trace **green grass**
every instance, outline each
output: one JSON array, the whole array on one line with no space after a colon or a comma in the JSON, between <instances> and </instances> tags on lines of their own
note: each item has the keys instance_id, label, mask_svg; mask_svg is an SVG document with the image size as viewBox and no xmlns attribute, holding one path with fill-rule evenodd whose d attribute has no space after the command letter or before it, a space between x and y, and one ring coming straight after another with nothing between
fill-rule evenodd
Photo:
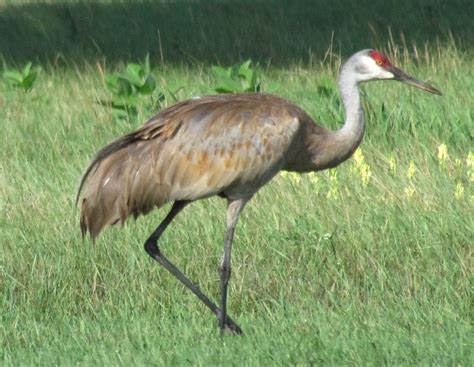
<instances>
[{"instance_id":1,"label":"green grass","mask_svg":"<svg viewBox=\"0 0 474 367\"><path fill-rule=\"evenodd\" d=\"M1 159L0 164L0 290L0 363L6 365L184 365L265 365L308 364L474 365L472 320L473 156L472 141L473 135L474 65L468 39L463 45L456 37L470 35L460 30L452 38L435 29L425 36L429 41L425 50L421 33L414 32L416 50L380 36L379 45L387 50L397 65L440 88L445 96L437 97L394 82L377 82L363 87L368 129L362 146L363 161L352 159L335 170L312 175L278 177L257 194L243 212L236 231L229 302L230 314L245 331L244 337L219 337L216 319L202 304L143 251L143 242L165 215L167 208L105 231L95 244L81 240L74 199L80 175L94 153L106 143L140 125L153 112L142 108L136 121L115 121L110 110L95 101L108 96L103 77L104 72L113 72L108 56L119 66L127 58L107 52L79 60L71 57L81 50L66 38L64 49L70 52L64 66L55 66L47 52L41 53L44 70L29 94L0 82ZM217 267L222 252L225 223L225 202L215 198L191 204L173 223L160 241L164 253L216 300L219 294ZM343 119L343 111L332 88L340 61L339 50L323 63L320 57L307 58L301 44L297 53L281 47L282 57L260 68L263 85L276 85L278 94L298 103L323 125L336 128ZM196 47L196 58L174 63L155 55L153 74L161 85L185 86L178 94L180 99L210 93L214 82L208 61L222 60L218 54L228 46L222 45L214 49ZM22 62L22 55L33 58L26 50L2 54L9 65ZM356 50L343 43L351 39L348 32L334 38L346 45L345 54ZM249 38L226 28L226 39ZM438 153L441 143L447 146L448 157L440 160ZM401 16L393 21L408 28L412 21ZM15 13L22 9L6 4L7 11ZM371 174L368 184L362 181L367 168ZM362 32L355 34L357 47L362 40ZM263 62L268 55L264 50L257 59ZM360 10L359 19L369 19L369 15ZM235 53L228 57L234 62L241 61ZM308 30L303 30L303 40L311 38ZM286 9L289 3L281 2L279 8ZM427 27L425 17L419 29ZM142 49L150 47L145 38ZM387 7L396 11L395 2ZM46 46L57 45L53 39Z\"/></svg>"}]
</instances>

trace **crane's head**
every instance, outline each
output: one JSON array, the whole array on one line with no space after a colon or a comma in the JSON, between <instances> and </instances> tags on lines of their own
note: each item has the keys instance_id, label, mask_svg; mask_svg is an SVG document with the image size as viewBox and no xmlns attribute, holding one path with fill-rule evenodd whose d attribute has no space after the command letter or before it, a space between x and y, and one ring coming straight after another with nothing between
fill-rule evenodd
<instances>
[{"instance_id":1,"label":"crane's head","mask_svg":"<svg viewBox=\"0 0 474 367\"><path fill-rule=\"evenodd\" d=\"M441 92L435 88L410 76L400 69L399 69L392 65L388 58L384 53L371 49L367 49L354 54L345 64L350 67L342 69L351 70L358 82L362 82L376 80L395 80L409 84L429 92L439 95L441 95Z\"/></svg>"}]
</instances>

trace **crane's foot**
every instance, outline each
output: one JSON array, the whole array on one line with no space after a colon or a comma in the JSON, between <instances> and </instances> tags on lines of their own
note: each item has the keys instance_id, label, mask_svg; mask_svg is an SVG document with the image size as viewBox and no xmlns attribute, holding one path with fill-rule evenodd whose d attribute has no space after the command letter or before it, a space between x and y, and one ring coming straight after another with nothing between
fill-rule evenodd
<instances>
[{"instance_id":1,"label":"crane's foot","mask_svg":"<svg viewBox=\"0 0 474 367\"><path fill-rule=\"evenodd\" d=\"M221 330L221 337L224 333L225 332L229 332L236 335L243 335L243 331L242 330L233 320L228 317L227 317L223 328L219 329ZM218 319L220 322L219 318Z\"/></svg>"}]
</instances>

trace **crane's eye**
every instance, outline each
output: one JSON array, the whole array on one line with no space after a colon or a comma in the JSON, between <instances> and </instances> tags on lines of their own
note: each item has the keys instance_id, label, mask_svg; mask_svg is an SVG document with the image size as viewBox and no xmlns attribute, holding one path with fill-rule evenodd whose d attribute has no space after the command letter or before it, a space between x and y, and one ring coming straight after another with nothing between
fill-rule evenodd
<instances>
[{"instance_id":1,"label":"crane's eye","mask_svg":"<svg viewBox=\"0 0 474 367\"><path fill-rule=\"evenodd\" d=\"M378 66L382 66L383 65L383 61L380 59L378 59L375 61Z\"/></svg>"}]
</instances>

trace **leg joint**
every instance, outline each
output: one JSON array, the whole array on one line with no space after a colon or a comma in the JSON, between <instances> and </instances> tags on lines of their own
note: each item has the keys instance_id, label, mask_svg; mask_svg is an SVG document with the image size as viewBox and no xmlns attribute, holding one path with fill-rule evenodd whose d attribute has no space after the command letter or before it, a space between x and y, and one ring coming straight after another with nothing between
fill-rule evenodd
<instances>
[{"instance_id":1,"label":"leg joint","mask_svg":"<svg viewBox=\"0 0 474 367\"><path fill-rule=\"evenodd\" d=\"M156 240L151 237L145 242L144 247L145 251L151 256L154 257L160 255L160 251L157 245Z\"/></svg>"}]
</instances>

